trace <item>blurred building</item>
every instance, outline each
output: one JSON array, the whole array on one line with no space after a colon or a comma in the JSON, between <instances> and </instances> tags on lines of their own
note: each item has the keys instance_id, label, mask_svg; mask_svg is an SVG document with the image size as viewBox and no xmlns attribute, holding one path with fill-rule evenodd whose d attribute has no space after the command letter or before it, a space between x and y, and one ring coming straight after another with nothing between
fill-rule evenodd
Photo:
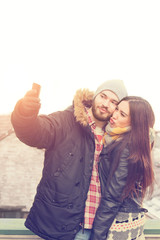
<instances>
[{"instance_id":1,"label":"blurred building","mask_svg":"<svg viewBox=\"0 0 160 240\"><path fill-rule=\"evenodd\" d=\"M160 131L159 131L155 133L157 134L156 135L154 147L152 154L153 162L154 166L155 180L154 191L151 199L145 201L145 205L148 210L149 210L148 215L149 217L154 218L160 218Z\"/></svg>"},{"instance_id":2,"label":"blurred building","mask_svg":"<svg viewBox=\"0 0 160 240\"><path fill-rule=\"evenodd\" d=\"M14 132L10 120L10 116L0 116L0 217L25 217L31 206L36 192L36 188L39 181L41 177L43 164L43 159L44 151L34 148L28 146L19 141Z\"/></svg>"}]
</instances>

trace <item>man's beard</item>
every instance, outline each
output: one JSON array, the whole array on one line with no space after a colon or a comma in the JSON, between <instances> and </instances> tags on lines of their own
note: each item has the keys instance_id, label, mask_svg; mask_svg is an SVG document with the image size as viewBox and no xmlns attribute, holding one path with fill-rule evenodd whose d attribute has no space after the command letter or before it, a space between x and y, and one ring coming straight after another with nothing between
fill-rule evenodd
<instances>
[{"instance_id":1,"label":"man's beard","mask_svg":"<svg viewBox=\"0 0 160 240\"><path fill-rule=\"evenodd\" d=\"M109 121L110 118L112 114L111 113L107 111L106 114L109 113L107 114L109 115L105 116L102 114L98 113L97 109L96 111L97 108L93 102L92 109L92 113L95 119L99 120L97 121L105 122Z\"/></svg>"}]
</instances>

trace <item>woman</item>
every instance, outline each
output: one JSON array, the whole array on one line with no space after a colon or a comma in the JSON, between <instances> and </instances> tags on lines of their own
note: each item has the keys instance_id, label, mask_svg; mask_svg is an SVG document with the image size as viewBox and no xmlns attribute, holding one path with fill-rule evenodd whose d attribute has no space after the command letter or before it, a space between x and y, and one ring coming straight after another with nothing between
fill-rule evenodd
<instances>
[{"instance_id":1,"label":"woman","mask_svg":"<svg viewBox=\"0 0 160 240\"><path fill-rule=\"evenodd\" d=\"M147 210L142 207L143 200L147 193L151 194L153 190L154 173L153 172L151 156L151 149L153 144L152 131L155 119L153 111L149 103L145 100L139 97L126 97L121 100L111 118L109 123L106 128L105 142L105 146L103 150L99 164L99 174L101 185L101 200L96 216L90 236L90 240L128 240L144 239L143 231L144 227L144 215Z\"/></svg>"}]
</instances>

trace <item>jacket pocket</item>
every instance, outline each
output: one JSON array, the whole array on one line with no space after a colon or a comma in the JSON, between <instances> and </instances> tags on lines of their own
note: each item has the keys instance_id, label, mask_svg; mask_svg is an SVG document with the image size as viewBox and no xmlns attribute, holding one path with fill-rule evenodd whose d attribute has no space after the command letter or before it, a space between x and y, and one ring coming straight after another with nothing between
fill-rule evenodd
<instances>
[{"instance_id":1,"label":"jacket pocket","mask_svg":"<svg viewBox=\"0 0 160 240\"><path fill-rule=\"evenodd\" d=\"M56 191L54 191L48 188L47 188L43 189L44 190L38 192L36 196L36 198L41 200L41 201L45 202L50 205L53 205L59 207L66 207L68 204L69 195L64 194Z\"/></svg>"}]
</instances>

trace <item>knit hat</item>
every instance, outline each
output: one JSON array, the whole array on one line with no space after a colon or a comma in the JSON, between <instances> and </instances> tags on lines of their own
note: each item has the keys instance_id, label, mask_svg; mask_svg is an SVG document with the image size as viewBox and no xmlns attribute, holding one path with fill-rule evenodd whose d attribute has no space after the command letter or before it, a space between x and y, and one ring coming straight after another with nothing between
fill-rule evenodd
<instances>
[{"instance_id":1,"label":"knit hat","mask_svg":"<svg viewBox=\"0 0 160 240\"><path fill-rule=\"evenodd\" d=\"M123 99L122 98L127 96L128 94L123 82L123 80L109 80L105 82L99 86L95 93L93 97L93 99L101 92L105 90L109 90L116 94L119 100Z\"/></svg>"}]
</instances>

